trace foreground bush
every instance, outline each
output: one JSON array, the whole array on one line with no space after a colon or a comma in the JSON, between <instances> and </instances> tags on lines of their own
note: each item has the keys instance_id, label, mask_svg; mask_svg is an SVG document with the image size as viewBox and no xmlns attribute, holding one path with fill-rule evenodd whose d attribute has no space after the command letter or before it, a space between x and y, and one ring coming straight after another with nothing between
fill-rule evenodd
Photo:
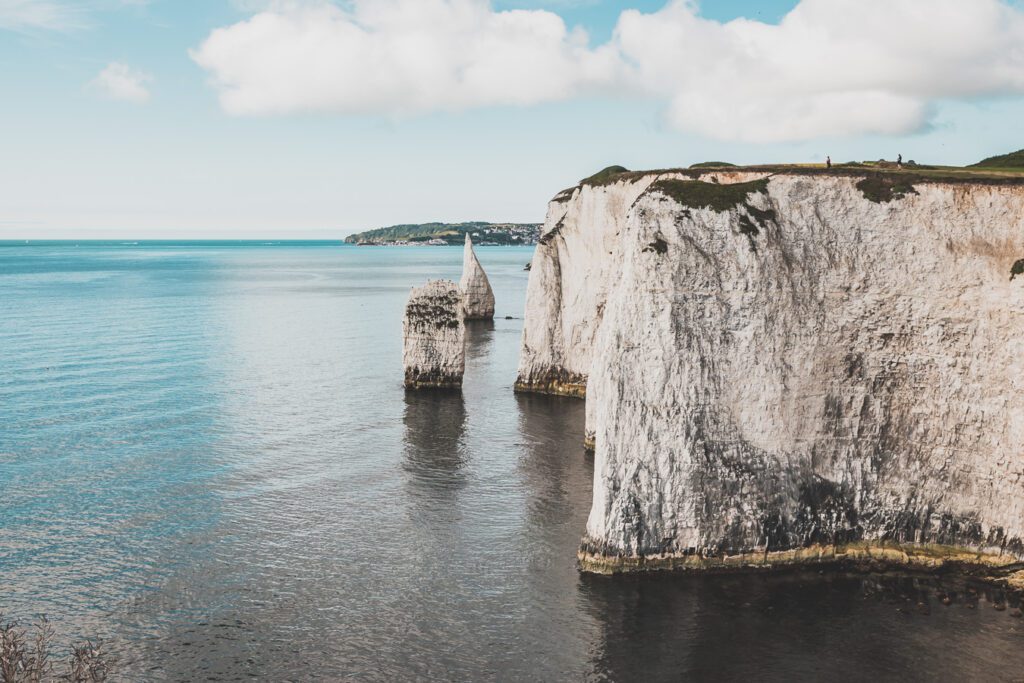
<instances>
[{"instance_id":1,"label":"foreground bush","mask_svg":"<svg viewBox=\"0 0 1024 683\"><path fill-rule=\"evenodd\" d=\"M41 683L47 681L71 681L75 683L98 683L106 680L110 670L109 660L102 651L102 646L88 641L83 645L73 646L67 657L56 665L50 653L54 630L45 617L27 629L14 622L8 623L0 614L0 683Z\"/></svg>"}]
</instances>

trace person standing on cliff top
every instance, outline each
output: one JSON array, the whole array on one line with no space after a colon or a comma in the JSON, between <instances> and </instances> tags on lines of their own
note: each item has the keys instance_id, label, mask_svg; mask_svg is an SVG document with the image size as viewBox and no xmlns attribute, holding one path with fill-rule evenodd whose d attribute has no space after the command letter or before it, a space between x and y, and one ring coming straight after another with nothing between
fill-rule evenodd
<instances>
[{"instance_id":1,"label":"person standing on cliff top","mask_svg":"<svg viewBox=\"0 0 1024 683\"><path fill-rule=\"evenodd\" d=\"M826 156L826 165L827 169L831 169L832 165L831 159L830 156Z\"/></svg>"},{"instance_id":2,"label":"person standing on cliff top","mask_svg":"<svg viewBox=\"0 0 1024 683\"><path fill-rule=\"evenodd\" d=\"M902 168L902 154L898 154L897 164L898 168Z\"/></svg>"}]
</instances>

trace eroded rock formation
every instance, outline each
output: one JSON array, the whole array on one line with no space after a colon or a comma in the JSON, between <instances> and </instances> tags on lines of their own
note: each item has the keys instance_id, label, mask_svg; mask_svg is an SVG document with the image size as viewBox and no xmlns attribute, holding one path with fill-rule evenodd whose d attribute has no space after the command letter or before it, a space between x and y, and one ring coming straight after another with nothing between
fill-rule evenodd
<instances>
[{"instance_id":1,"label":"eroded rock formation","mask_svg":"<svg viewBox=\"0 0 1024 683\"><path fill-rule=\"evenodd\" d=\"M403 358L405 373L405 387L411 389L456 389L462 386L465 361L464 345L465 333L463 299L458 286L452 281L434 280L419 288L413 288L406 306L403 324L404 339Z\"/></svg>"},{"instance_id":2,"label":"eroded rock formation","mask_svg":"<svg viewBox=\"0 0 1024 683\"><path fill-rule=\"evenodd\" d=\"M465 239L463 271L460 283L464 301L465 320L493 320L495 309L495 298L489 281L474 251L471 236L467 233Z\"/></svg>"},{"instance_id":3,"label":"eroded rock formation","mask_svg":"<svg viewBox=\"0 0 1024 683\"><path fill-rule=\"evenodd\" d=\"M1024 186L1014 182L776 172L623 174L607 185L577 188L551 202L545 239L533 261L519 387L549 389L564 377L577 387L586 380L588 427L596 441L594 501L580 558L585 568L600 571L639 568L761 564L865 557L932 563L948 559L999 564L1024 559L1024 410L1018 396L1024 382L1024 278L1016 277L1024 251Z\"/></svg>"}]
</instances>

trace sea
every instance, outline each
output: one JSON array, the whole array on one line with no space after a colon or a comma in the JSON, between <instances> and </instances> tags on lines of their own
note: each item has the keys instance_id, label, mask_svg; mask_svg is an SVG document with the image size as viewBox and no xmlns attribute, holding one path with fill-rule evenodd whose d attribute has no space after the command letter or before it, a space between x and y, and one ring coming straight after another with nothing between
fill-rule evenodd
<instances>
[{"instance_id":1,"label":"sea","mask_svg":"<svg viewBox=\"0 0 1024 683\"><path fill-rule=\"evenodd\" d=\"M514 394L531 248L499 247L476 250L496 292L497 318L468 327L465 384L462 393L406 392L402 385L401 318L410 288L433 278L460 278L462 249L444 247L353 247L334 242L0 242L0 613L25 625L45 614L61 647L91 638L113 657L113 680L620 681L739 680L959 681L1024 679L1024 626L1012 598L960 578L818 572L761 574L592 576L578 572L575 558L591 503L594 458L583 451L584 403L575 399Z\"/></svg>"}]
</instances>

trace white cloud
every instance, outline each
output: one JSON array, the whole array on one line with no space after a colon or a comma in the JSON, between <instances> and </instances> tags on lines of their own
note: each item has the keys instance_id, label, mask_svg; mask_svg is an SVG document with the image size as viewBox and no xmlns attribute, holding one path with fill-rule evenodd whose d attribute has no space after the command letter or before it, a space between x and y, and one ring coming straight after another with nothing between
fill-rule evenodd
<instances>
[{"instance_id":1,"label":"white cloud","mask_svg":"<svg viewBox=\"0 0 1024 683\"><path fill-rule=\"evenodd\" d=\"M146 84L153 80L149 74L119 62L112 62L106 66L94 80L88 84L91 89L111 99L141 104L149 101L150 93Z\"/></svg>"},{"instance_id":2,"label":"white cloud","mask_svg":"<svg viewBox=\"0 0 1024 683\"><path fill-rule=\"evenodd\" d=\"M382 113L399 116L438 110L453 110L492 105L524 105L569 98L595 83L607 83L616 59L611 51L596 52L587 48L585 33L568 31L559 15L543 11L494 12L483 0L356 0L349 11L328 2L281 3L242 22L213 32L191 55L196 62L213 74L225 110L233 114L273 114L309 111L348 113Z\"/></svg>"},{"instance_id":3,"label":"white cloud","mask_svg":"<svg viewBox=\"0 0 1024 683\"><path fill-rule=\"evenodd\" d=\"M622 13L615 38L623 58L632 66L632 81L669 101L668 120L676 127L718 138L762 142L812 138L827 135L869 133L896 134L912 132L927 126L935 100L1024 93L1024 14L996 0L803 0L778 26L740 19L723 25L698 17L689 3L675 1L656 14Z\"/></svg>"},{"instance_id":4,"label":"white cloud","mask_svg":"<svg viewBox=\"0 0 1024 683\"><path fill-rule=\"evenodd\" d=\"M926 128L937 100L1024 94L1024 12L1000 0L803 0L778 26L742 19L723 24L701 18L694 1L674 0L657 12L623 11L611 42L592 48L583 32L568 30L559 16L542 10L495 11L487 0L353 0L346 9L324 0L262 1L252 18L213 32L191 56L211 74L225 111L241 116L300 112L368 113L392 116L497 105L529 105L598 92L665 101L667 122L679 129L721 139L767 142L863 133L902 134Z\"/></svg>"}]
</instances>

